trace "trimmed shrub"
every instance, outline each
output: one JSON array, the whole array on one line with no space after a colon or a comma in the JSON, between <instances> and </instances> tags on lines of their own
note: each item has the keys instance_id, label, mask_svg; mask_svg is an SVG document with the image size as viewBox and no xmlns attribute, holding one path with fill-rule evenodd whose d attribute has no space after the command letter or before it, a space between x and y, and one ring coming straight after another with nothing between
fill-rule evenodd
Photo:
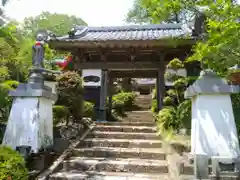
<instances>
[{"instance_id":1,"label":"trimmed shrub","mask_svg":"<svg viewBox=\"0 0 240 180\"><path fill-rule=\"evenodd\" d=\"M69 120L70 113L67 107L58 105L54 105L56 106L53 106L53 124L56 125L61 122L66 122L64 123L68 124L68 120Z\"/></svg>"},{"instance_id":2,"label":"trimmed shrub","mask_svg":"<svg viewBox=\"0 0 240 180\"><path fill-rule=\"evenodd\" d=\"M169 96L165 96L167 97L164 97L163 101L163 105L166 106L173 106L174 104L174 100Z\"/></svg>"},{"instance_id":3,"label":"trimmed shrub","mask_svg":"<svg viewBox=\"0 0 240 180\"><path fill-rule=\"evenodd\" d=\"M177 91L174 89L170 89L165 93L169 96L172 97L176 97L177 95Z\"/></svg>"},{"instance_id":4,"label":"trimmed shrub","mask_svg":"<svg viewBox=\"0 0 240 180\"><path fill-rule=\"evenodd\" d=\"M169 62L167 66L168 69L172 69L176 71L182 68L184 68L184 65L182 61L177 58L175 58Z\"/></svg>"},{"instance_id":5,"label":"trimmed shrub","mask_svg":"<svg viewBox=\"0 0 240 180\"><path fill-rule=\"evenodd\" d=\"M164 76L165 80L172 82L182 77L178 75L171 72L165 72Z\"/></svg>"},{"instance_id":6,"label":"trimmed shrub","mask_svg":"<svg viewBox=\"0 0 240 180\"><path fill-rule=\"evenodd\" d=\"M112 98L113 104L123 104L124 106L125 111L127 109L131 109L133 106L135 102L136 96L136 94L132 92L121 92L117 94L115 94Z\"/></svg>"},{"instance_id":7,"label":"trimmed shrub","mask_svg":"<svg viewBox=\"0 0 240 180\"><path fill-rule=\"evenodd\" d=\"M122 99L118 98L114 98L112 102L112 108L114 111L114 112L117 116L124 117L125 115L125 108L124 101Z\"/></svg>"},{"instance_id":8,"label":"trimmed shrub","mask_svg":"<svg viewBox=\"0 0 240 180\"><path fill-rule=\"evenodd\" d=\"M17 152L8 147L4 146L0 146L0 180L6 180L10 179L15 180L27 180L28 178L28 171L25 165L25 162L22 156Z\"/></svg>"},{"instance_id":9,"label":"trimmed shrub","mask_svg":"<svg viewBox=\"0 0 240 180\"><path fill-rule=\"evenodd\" d=\"M70 72L66 72L59 76L57 79L58 84L57 84L56 88L58 95L58 99L56 103L56 105L59 105L67 107L71 115L71 118L74 120L80 120L82 117L83 103L83 99L82 95L83 91L82 80L78 73L77 72L69 71Z\"/></svg>"},{"instance_id":10,"label":"trimmed shrub","mask_svg":"<svg viewBox=\"0 0 240 180\"><path fill-rule=\"evenodd\" d=\"M158 112L157 107L157 100L155 99L152 100L151 111L155 114Z\"/></svg>"},{"instance_id":11,"label":"trimmed shrub","mask_svg":"<svg viewBox=\"0 0 240 180\"><path fill-rule=\"evenodd\" d=\"M179 78L179 79L174 81L173 84L173 86L177 89L181 88L185 88L187 84L187 82L186 78Z\"/></svg>"},{"instance_id":12,"label":"trimmed shrub","mask_svg":"<svg viewBox=\"0 0 240 180\"><path fill-rule=\"evenodd\" d=\"M94 118L95 114L94 113L94 104L90 102L86 101L84 101L84 104L83 117L87 117Z\"/></svg>"},{"instance_id":13,"label":"trimmed shrub","mask_svg":"<svg viewBox=\"0 0 240 180\"><path fill-rule=\"evenodd\" d=\"M180 123L180 125L178 125L182 128L189 129L191 129L191 100L185 100L179 104L176 110L177 115L176 113L177 118Z\"/></svg>"},{"instance_id":14,"label":"trimmed shrub","mask_svg":"<svg viewBox=\"0 0 240 180\"><path fill-rule=\"evenodd\" d=\"M112 107L114 111L117 116L124 117L125 115L125 111L130 110L132 109L135 103L136 95L135 93L131 92L120 92L120 93L113 95L112 100Z\"/></svg>"},{"instance_id":15,"label":"trimmed shrub","mask_svg":"<svg viewBox=\"0 0 240 180\"><path fill-rule=\"evenodd\" d=\"M160 110L156 117L157 125L158 129L161 131L172 129L176 129L177 128L179 123L177 122L176 113L175 109L170 107L166 107L168 108L162 108L164 109Z\"/></svg>"}]
</instances>

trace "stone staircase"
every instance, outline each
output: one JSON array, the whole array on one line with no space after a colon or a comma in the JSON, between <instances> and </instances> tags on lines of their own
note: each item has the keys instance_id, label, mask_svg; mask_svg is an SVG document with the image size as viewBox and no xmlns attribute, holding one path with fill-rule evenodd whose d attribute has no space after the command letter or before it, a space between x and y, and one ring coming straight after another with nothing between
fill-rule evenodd
<instances>
[{"instance_id":1,"label":"stone staircase","mask_svg":"<svg viewBox=\"0 0 240 180\"><path fill-rule=\"evenodd\" d=\"M129 112L129 118L133 121L112 122L102 123L98 123L91 133L83 140L77 148L75 148L71 156L62 163L62 169L60 172L50 175L49 179L54 180L65 180L69 179L74 180L81 180L85 179L94 180L135 180L163 180L168 179L168 165L165 152L162 148L162 143L160 139L156 134L156 130L154 124L151 112L147 111L143 112L140 111L136 112ZM144 120L144 117L149 117Z\"/></svg>"},{"instance_id":2,"label":"stone staircase","mask_svg":"<svg viewBox=\"0 0 240 180\"><path fill-rule=\"evenodd\" d=\"M153 94L149 94L147 95L138 95L135 101L136 106L137 105L140 105L142 110L147 110L151 109L152 95Z\"/></svg>"},{"instance_id":3,"label":"stone staircase","mask_svg":"<svg viewBox=\"0 0 240 180\"><path fill-rule=\"evenodd\" d=\"M181 165L182 160L169 155L167 152L161 139L156 133L156 131L153 114L149 111L133 111L127 113L127 116L122 121L116 122L105 122L97 123L95 127L79 145L74 149L69 158L62 162L61 170L60 171L49 176L49 180L132 180L188 180L193 179L193 166ZM142 103L145 105L151 101L151 96L147 95L145 99L142 95L137 97L137 105ZM174 163L168 160L173 159ZM176 175L172 176L175 172L177 171ZM146 105L143 109L147 109Z\"/></svg>"}]
</instances>

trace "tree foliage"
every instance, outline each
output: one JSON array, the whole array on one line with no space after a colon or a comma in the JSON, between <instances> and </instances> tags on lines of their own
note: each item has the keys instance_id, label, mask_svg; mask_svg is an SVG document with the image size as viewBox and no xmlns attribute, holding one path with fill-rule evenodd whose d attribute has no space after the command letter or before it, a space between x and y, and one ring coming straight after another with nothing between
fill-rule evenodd
<instances>
[{"instance_id":1,"label":"tree foliage","mask_svg":"<svg viewBox=\"0 0 240 180\"><path fill-rule=\"evenodd\" d=\"M199 13L200 9L205 9L207 33L207 35L204 40L199 40L193 48L193 55L188 59L189 61L196 60L201 61L207 68L211 68L218 72L224 72L227 68L239 63L240 57L239 59L240 46L239 35L240 25L239 20L240 10L240 6L231 0L219 0L215 1L209 0L199 0L195 1L189 0L137 0L133 5L133 9L127 14L130 21L132 16L129 15L135 14L132 19L137 18L139 22L146 22L144 18L140 15L147 11L148 19L150 18L153 23L164 23L168 22L175 23L193 23L195 18ZM141 7L140 10L136 7Z\"/></svg>"},{"instance_id":2,"label":"tree foliage","mask_svg":"<svg viewBox=\"0 0 240 180\"><path fill-rule=\"evenodd\" d=\"M130 9L126 16L126 17L125 21L129 23L135 23L140 24L147 23L151 23L152 21L151 15L149 14L147 9L142 6L141 1L142 0L134 0L132 8Z\"/></svg>"},{"instance_id":3,"label":"tree foliage","mask_svg":"<svg viewBox=\"0 0 240 180\"><path fill-rule=\"evenodd\" d=\"M35 36L38 31L45 30L49 30L58 35L62 35L67 34L74 24L79 25L86 25L86 22L79 18L75 16L71 16L63 14L52 14L48 12L44 12L36 17L30 17L25 19L23 23L21 24L15 22L11 22L5 25L0 27L0 81L3 81L7 79L11 79L21 81L26 81L31 65L32 57L32 46L35 40ZM62 54L50 49L46 45L46 67L51 68L49 60L53 59L57 57L62 56Z\"/></svg>"},{"instance_id":4,"label":"tree foliage","mask_svg":"<svg viewBox=\"0 0 240 180\"><path fill-rule=\"evenodd\" d=\"M190 1L178 0L168 1L170 0L135 0L132 7L129 11L126 16L126 20L127 22L142 23L155 23L157 24L162 22L163 23L176 23L185 22L191 20L193 17L193 13L191 8L189 8L191 3ZM187 3L185 4L180 4L182 3Z\"/></svg>"},{"instance_id":5,"label":"tree foliage","mask_svg":"<svg viewBox=\"0 0 240 180\"><path fill-rule=\"evenodd\" d=\"M188 59L190 60L194 60L196 59L201 61L209 67L213 69L218 72L224 72L228 68L236 64L239 64L240 58L240 43L239 39L240 37L239 33L240 29L240 24L238 20L240 13L240 6L225 2L224 4L218 3L212 5L210 9L206 12L208 17L207 22L208 29L207 32L207 40L205 41L198 42L194 48L194 52L193 56Z\"/></svg>"},{"instance_id":6,"label":"tree foliage","mask_svg":"<svg viewBox=\"0 0 240 180\"><path fill-rule=\"evenodd\" d=\"M121 91L121 92L114 94L112 98L112 107L114 111L114 112L117 116L124 117L126 111L131 111L135 105L136 95L134 92L127 92Z\"/></svg>"},{"instance_id":7,"label":"tree foliage","mask_svg":"<svg viewBox=\"0 0 240 180\"><path fill-rule=\"evenodd\" d=\"M73 26L74 25L87 25L87 23L83 20L82 19L75 16L70 16L65 14L61 14L46 12L42 12L41 14L35 17L30 17L25 19L24 21L23 28L26 32L34 37L38 31L44 30L48 30L52 32L58 36L66 35Z\"/></svg>"},{"instance_id":8,"label":"tree foliage","mask_svg":"<svg viewBox=\"0 0 240 180\"><path fill-rule=\"evenodd\" d=\"M8 95L9 91L13 89L11 82L25 82L27 79L29 74L29 70L32 65L32 47L35 41L35 33L40 30L50 30L59 35L67 34L69 30L73 24L83 25L87 24L81 19L74 16L70 16L62 14L52 14L48 12L44 12L38 16L34 17L27 18L22 24L16 22L12 22L8 23L3 26L0 26L0 100L0 120L6 122L11 105L12 99ZM51 60L62 55L51 49L46 45L45 48L45 68L51 69L52 67L50 61Z\"/></svg>"}]
</instances>

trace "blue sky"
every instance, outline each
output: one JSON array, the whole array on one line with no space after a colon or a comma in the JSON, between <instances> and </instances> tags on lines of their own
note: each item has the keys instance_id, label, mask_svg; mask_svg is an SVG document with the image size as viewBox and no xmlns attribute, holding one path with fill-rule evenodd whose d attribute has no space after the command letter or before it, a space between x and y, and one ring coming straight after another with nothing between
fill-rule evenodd
<instances>
[{"instance_id":1,"label":"blue sky","mask_svg":"<svg viewBox=\"0 0 240 180\"><path fill-rule=\"evenodd\" d=\"M86 21L88 25L95 26L121 25L125 24L124 19L126 14L131 7L134 0L66 0L68 1L62 0L12 0L6 7L6 14L13 18L19 20L17 21L22 21L25 17L38 15L43 11L49 11L53 13L55 12L60 13L64 13L80 17Z\"/></svg>"}]
</instances>

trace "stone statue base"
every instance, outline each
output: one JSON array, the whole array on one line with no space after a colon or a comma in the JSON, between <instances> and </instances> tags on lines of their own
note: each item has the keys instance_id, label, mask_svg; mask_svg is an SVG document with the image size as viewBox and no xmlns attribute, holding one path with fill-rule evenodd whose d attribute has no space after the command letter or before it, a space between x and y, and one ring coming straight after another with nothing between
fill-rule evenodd
<instances>
[{"instance_id":1,"label":"stone statue base","mask_svg":"<svg viewBox=\"0 0 240 180\"><path fill-rule=\"evenodd\" d=\"M55 98L55 96L52 92L52 89L49 87L44 85L43 82L39 83L35 82L30 82L26 84L20 84L16 90L9 93L9 95L14 97L14 99L11 110L3 140L2 144L12 147L14 149L18 149L22 147L31 147L31 152L36 153L41 149L45 149L53 146L53 127L52 102Z\"/></svg>"}]
</instances>

